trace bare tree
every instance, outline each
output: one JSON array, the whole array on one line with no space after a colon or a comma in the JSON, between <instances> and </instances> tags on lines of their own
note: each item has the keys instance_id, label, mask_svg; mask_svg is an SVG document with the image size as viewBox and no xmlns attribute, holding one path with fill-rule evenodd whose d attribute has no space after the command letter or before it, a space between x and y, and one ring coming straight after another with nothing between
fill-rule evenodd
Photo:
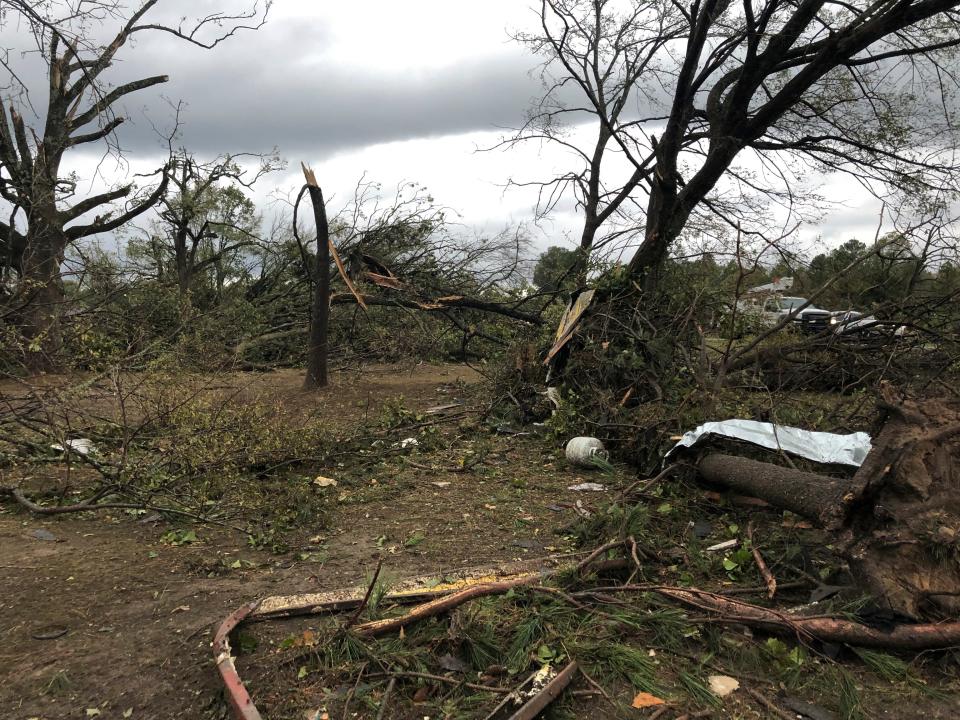
<instances>
[{"instance_id":1,"label":"bare tree","mask_svg":"<svg viewBox=\"0 0 960 720\"><path fill-rule=\"evenodd\" d=\"M209 162L201 162L184 149L172 155L168 173L171 190L159 200L159 222L148 234L148 254L161 264L168 258L173 268L181 298L187 298L194 275L212 266L217 270L218 293L222 288L222 264L233 254L258 242L256 228L257 220L254 205L243 193L243 189L250 189L260 177L281 165L277 158L250 154L222 155ZM246 172L239 163L245 161L257 161L257 168Z\"/></svg>"},{"instance_id":2,"label":"bare tree","mask_svg":"<svg viewBox=\"0 0 960 720\"><path fill-rule=\"evenodd\" d=\"M538 213L548 214L570 189L584 215L577 259L570 275L584 283L591 253L620 236L618 231L598 241L598 233L605 224L630 216L622 213L650 171L645 152L637 159L632 154L638 151L630 132L657 117L637 117L636 106L653 102L654 91L644 79L661 65L659 55L670 42L682 37L684 26L674 6L657 0L637 2L624 9L618 3L559 0L542 2L540 32L517 34L516 39L546 59L542 70L545 92L517 133L499 144L510 147L525 141L547 141L571 152L578 169L544 181L511 181L514 185L539 187ZM570 137L570 126L592 115L598 118L592 142L585 148ZM627 169L623 170L622 156L629 160Z\"/></svg>"},{"instance_id":3,"label":"bare tree","mask_svg":"<svg viewBox=\"0 0 960 720\"><path fill-rule=\"evenodd\" d=\"M117 229L155 205L166 191L169 180L166 168L157 171L160 180L152 190L140 191L130 182L81 199L74 199L76 183L62 174L61 163L68 150L88 143L109 142L124 119L113 112L114 104L128 95L168 81L164 74L108 86L103 76L132 37L141 32L166 32L195 45L210 49L242 28L255 29L263 25L270 4L237 14L218 12L175 27L148 21L147 16L159 0L147 0L131 6L117 0L74 2L70 0L1 0L0 22L25 24L32 33L37 50L45 65L49 93L40 130L27 126L23 105L30 105L30 91L7 61L8 87L21 90L10 102L9 114L0 107L0 195L12 208L7 222L0 222L0 257L19 277L18 291L23 307L20 325L29 348L28 363L35 371L52 366L60 341L59 309L65 299L59 270L67 245L82 238ZM120 28L105 44L95 40L96 30L118 20ZM126 201L118 210L114 204Z\"/></svg>"},{"instance_id":4,"label":"bare tree","mask_svg":"<svg viewBox=\"0 0 960 720\"><path fill-rule=\"evenodd\" d=\"M577 149L587 169L552 182L574 184L585 211L583 246L589 246L597 224L635 204L639 244L629 263L629 275L650 291L656 285L656 271L691 220L699 214L714 214L732 227L742 225L745 233L760 230L770 214L758 214L758 198L782 203L790 210L804 198L798 178L808 172L844 171L875 192L956 189L955 136L951 98L956 85L949 62L960 40L959 3L949 0L880 0L862 4L817 0L696 0L690 5L662 0L541 0L541 33L523 39L547 55L550 81L538 117L553 120L568 112L581 119L588 112L597 122L599 140L592 156ZM596 149L605 149L608 136L631 169L628 179L606 190ZM583 101L571 106L560 94L573 85ZM630 91L644 100L638 108L623 105ZM527 133L544 134L535 125Z\"/></svg>"}]
</instances>

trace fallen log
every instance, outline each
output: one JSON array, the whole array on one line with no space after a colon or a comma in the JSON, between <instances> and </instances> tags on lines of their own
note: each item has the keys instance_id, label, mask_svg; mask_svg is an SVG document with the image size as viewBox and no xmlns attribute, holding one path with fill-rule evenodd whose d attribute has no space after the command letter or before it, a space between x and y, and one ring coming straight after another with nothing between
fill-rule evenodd
<instances>
[{"instance_id":1,"label":"fallen log","mask_svg":"<svg viewBox=\"0 0 960 720\"><path fill-rule=\"evenodd\" d=\"M851 479L840 479L712 452L700 458L697 469L704 480L754 496L809 518L835 535L838 550L848 562L855 579L870 592L881 607L911 619L955 619L960 616L960 470L960 401L943 399L907 400L893 397L890 388L882 406L887 417L863 465Z\"/></svg>"},{"instance_id":2,"label":"fallen log","mask_svg":"<svg viewBox=\"0 0 960 720\"><path fill-rule=\"evenodd\" d=\"M698 462L699 475L708 482L726 487L748 496L761 498L771 504L826 524L832 517L832 508L849 492L850 480L827 477L816 473L806 472L745 458L719 453L709 453ZM827 517L820 517L826 511Z\"/></svg>"}]
</instances>

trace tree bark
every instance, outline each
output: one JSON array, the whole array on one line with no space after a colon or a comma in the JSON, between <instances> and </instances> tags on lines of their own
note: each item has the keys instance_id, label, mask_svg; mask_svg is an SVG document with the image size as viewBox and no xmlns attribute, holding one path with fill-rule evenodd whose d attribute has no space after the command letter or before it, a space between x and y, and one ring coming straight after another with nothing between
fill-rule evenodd
<instances>
[{"instance_id":1,"label":"tree bark","mask_svg":"<svg viewBox=\"0 0 960 720\"><path fill-rule=\"evenodd\" d=\"M762 498L776 506L816 520L826 526L829 517L821 517L825 510L832 517L832 508L850 487L851 480L832 478L814 473L800 471L750 459L717 453L710 453L702 458L698 465L700 476L705 480L737 491L743 494Z\"/></svg>"},{"instance_id":2,"label":"tree bark","mask_svg":"<svg viewBox=\"0 0 960 720\"><path fill-rule=\"evenodd\" d=\"M304 173L314 213L317 239L317 249L312 277L313 287L310 328L307 352L307 369L304 384L304 390L320 389L328 385L327 357L328 353L328 328L330 301L330 262L328 222L321 188L318 186L313 172L304 167Z\"/></svg>"},{"instance_id":3,"label":"tree bark","mask_svg":"<svg viewBox=\"0 0 960 720\"><path fill-rule=\"evenodd\" d=\"M25 358L27 368L32 372L49 372L57 367L59 354L62 347L62 330L60 321L65 298L64 289L60 273L60 266L67 243L63 228L57 220L57 211L52 204L31 209L22 262L22 275L26 296L30 299L24 310L21 331L27 344Z\"/></svg>"}]
</instances>

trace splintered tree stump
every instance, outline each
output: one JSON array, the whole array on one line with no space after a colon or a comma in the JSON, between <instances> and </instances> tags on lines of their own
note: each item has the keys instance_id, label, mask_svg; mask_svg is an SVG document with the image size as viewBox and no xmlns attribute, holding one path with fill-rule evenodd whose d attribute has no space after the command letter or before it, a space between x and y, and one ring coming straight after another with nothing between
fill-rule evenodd
<instances>
[{"instance_id":1,"label":"splintered tree stump","mask_svg":"<svg viewBox=\"0 0 960 720\"><path fill-rule=\"evenodd\" d=\"M838 548L849 563L852 574L883 608L910 618L944 619L960 617L960 401L943 399L902 400L885 387L885 422L873 442L873 448L853 478L839 479L711 452L700 459L698 467L702 479L764 499L776 506L801 514L834 534Z\"/></svg>"}]
</instances>

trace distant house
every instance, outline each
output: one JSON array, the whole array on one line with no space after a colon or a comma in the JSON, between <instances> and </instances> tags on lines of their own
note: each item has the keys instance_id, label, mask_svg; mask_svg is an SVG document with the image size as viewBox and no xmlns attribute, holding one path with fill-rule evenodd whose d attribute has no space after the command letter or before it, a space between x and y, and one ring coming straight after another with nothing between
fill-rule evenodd
<instances>
[{"instance_id":1,"label":"distant house","mask_svg":"<svg viewBox=\"0 0 960 720\"><path fill-rule=\"evenodd\" d=\"M770 283L754 287L746 291L746 294L771 294L784 292L789 290L793 287L794 281L793 277L776 278Z\"/></svg>"}]
</instances>

